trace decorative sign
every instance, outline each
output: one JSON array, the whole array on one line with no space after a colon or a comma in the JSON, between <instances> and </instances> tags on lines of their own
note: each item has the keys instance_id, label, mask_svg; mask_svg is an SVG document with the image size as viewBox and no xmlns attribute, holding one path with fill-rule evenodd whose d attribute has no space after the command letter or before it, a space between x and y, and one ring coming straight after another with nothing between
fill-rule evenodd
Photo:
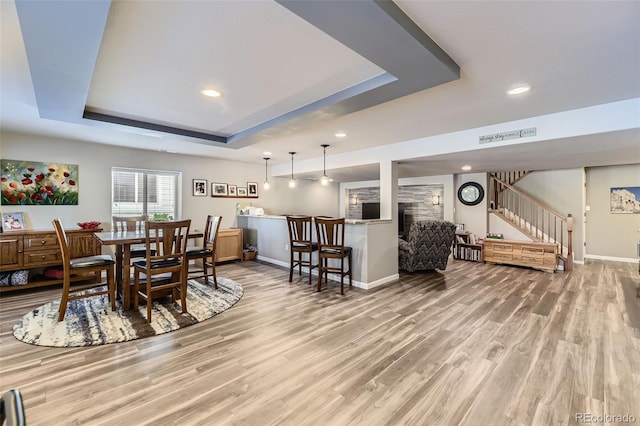
<instances>
[{"instance_id":1,"label":"decorative sign","mask_svg":"<svg viewBox=\"0 0 640 426\"><path fill-rule=\"evenodd\" d=\"M480 144L507 140L527 137L536 136L536 132L537 128L527 128L529 129L524 129L507 132L498 133L480 136L479 141Z\"/></svg>"}]
</instances>

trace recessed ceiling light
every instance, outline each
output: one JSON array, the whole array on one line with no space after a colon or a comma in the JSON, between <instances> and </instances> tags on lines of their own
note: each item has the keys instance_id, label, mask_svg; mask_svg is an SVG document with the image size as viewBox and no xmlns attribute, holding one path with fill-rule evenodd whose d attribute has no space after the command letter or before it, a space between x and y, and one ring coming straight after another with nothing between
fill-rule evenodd
<instances>
[{"instance_id":1,"label":"recessed ceiling light","mask_svg":"<svg viewBox=\"0 0 640 426\"><path fill-rule=\"evenodd\" d=\"M507 94L512 95L516 95L525 93L530 91L531 90L531 86L527 85L521 85L513 88L508 91L507 90Z\"/></svg>"},{"instance_id":2,"label":"recessed ceiling light","mask_svg":"<svg viewBox=\"0 0 640 426\"><path fill-rule=\"evenodd\" d=\"M343 132L339 132L335 134L336 137L341 138L348 136Z\"/></svg>"},{"instance_id":3,"label":"recessed ceiling light","mask_svg":"<svg viewBox=\"0 0 640 426\"><path fill-rule=\"evenodd\" d=\"M204 89L200 92L206 96L213 97L220 97L221 95L222 94L218 91L214 89Z\"/></svg>"},{"instance_id":4,"label":"recessed ceiling light","mask_svg":"<svg viewBox=\"0 0 640 426\"><path fill-rule=\"evenodd\" d=\"M268 156L268 155L272 155L272 153L268 151L264 151L263 154L263 155Z\"/></svg>"},{"instance_id":5,"label":"recessed ceiling light","mask_svg":"<svg viewBox=\"0 0 640 426\"><path fill-rule=\"evenodd\" d=\"M460 168L464 171L469 171L473 168L469 165L465 165Z\"/></svg>"}]
</instances>

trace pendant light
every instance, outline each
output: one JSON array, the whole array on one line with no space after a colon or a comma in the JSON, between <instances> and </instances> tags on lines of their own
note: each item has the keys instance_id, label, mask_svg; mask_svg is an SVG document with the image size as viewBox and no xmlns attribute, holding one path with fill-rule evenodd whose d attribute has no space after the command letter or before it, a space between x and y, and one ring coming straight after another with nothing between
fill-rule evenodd
<instances>
[{"instance_id":1,"label":"pendant light","mask_svg":"<svg viewBox=\"0 0 640 426\"><path fill-rule=\"evenodd\" d=\"M291 164L292 162L291 169L291 178L289 182L289 188L295 188L296 186L296 180L294 179L293 170L293 156L297 153L295 152L289 152L289 153L291 156Z\"/></svg>"},{"instance_id":2,"label":"pendant light","mask_svg":"<svg viewBox=\"0 0 640 426\"><path fill-rule=\"evenodd\" d=\"M271 158L267 157L262 158L265 160L265 181L263 185L263 189L265 190L269 190L270 188L270 184L268 180L268 160Z\"/></svg>"},{"instance_id":3,"label":"pendant light","mask_svg":"<svg viewBox=\"0 0 640 426\"><path fill-rule=\"evenodd\" d=\"M321 185L326 186L329 184L329 178L326 174L326 148L330 146L331 145L326 144L322 144L321 147L323 147L323 174L321 178Z\"/></svg>"}]
</instances>

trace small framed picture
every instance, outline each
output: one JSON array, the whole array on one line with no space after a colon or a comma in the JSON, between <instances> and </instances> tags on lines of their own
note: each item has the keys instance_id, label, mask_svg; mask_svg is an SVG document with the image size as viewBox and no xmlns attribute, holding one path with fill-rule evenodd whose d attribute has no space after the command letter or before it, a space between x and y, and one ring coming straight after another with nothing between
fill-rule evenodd
<instances>
[{"instance_id":1,"label":"small framed picture","mask_svg":"<svg viewBox=\"0 0 640 426\"><path fill-rule=\"evenodd\" d=\"M253 198L257 198L258 196L258 183L256 182L247 182L247 186L248 196Z\"/></svg>"},{"instance_id":2,"label":"small framed picture","mask_svg":"<svg viewBox=\"0 0 640 426\"><path fill-rule=\"evenodd\" d=\"M197 179L193 179L193 196L207 196L207 181L205 180Z\"/></svg>"},{"instance_id":3,"label":"small framed picture","mask_svg":"<svg viewBox=\"0 0 640 426\"><path fill-rule=\"evenodd\" d=\"M212 197L224 197L228 196L228 185L225 183L212 183L211 186Z\"/></svg>"},{"instance_id":4,"label":"small framed picture","mask_svg":"<svg viewBox=\"0 0 640 426\"><path fill-rule=\"evenodd\" d=\"M237 196L240 197L246 197L247 195L247 188L245 187L241 187L237 188Z\"/></svg>"},{"instance_id":5,"label":"small framed picture","mask_svg":"<svg viewBox=\"0 0 640 426\"><path fill-rule=\"evenodd\" d=\"M237 186L235 185L229 185L228 188L228 194L230 197L234 197L237 196Z\"/></svg>"},{"instance_id":6,"label":"small framed picture","mask_svg":"<svg viewBox=\"0 0 640 426\"><path fill-rule=\"evenodd\" d=\"M25 228L24 223L23 214L19 212L12 213L2 213L2 227L3 231L9 231L24 230Z\"/></svg>"}]
</instances>

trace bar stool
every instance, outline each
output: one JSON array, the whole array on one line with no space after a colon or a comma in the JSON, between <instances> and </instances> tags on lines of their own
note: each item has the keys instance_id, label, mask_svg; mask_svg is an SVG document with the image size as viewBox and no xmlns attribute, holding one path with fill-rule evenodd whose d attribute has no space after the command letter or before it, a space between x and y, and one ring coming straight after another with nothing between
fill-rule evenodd
<instances>
[{"instance_id":1,"label":"bar stool","mask_svg":"<svg viewBox=\"0 0 640 426\"><path fill-rule=\"evenodd\" d=\"M299 269L299 275L302 275L302 266L307 266L309 269L309 285L312 281L312 270L319 265L313 265L312 260L313 252L318 250L318 244L312 241L312 220L311 216L287 216L287 221L290 240L290 261L289 282L292 282L293 270L297 265ZM305 254L308 254L308 259L303 258ZM297 253L297 259L294 258L294 253Z\"/></svg>"},{"instance_id":2,"label":"bar stool","mask_svg":"<svg viewBox=\"0 0 640 426\"><path fill-rule=\"evenodd\" d=\"M349 286L352 287L352 248L344 245L344 238L345 218L314 217L317 239L318 239L319 261L319 274L317 291L321 291L322 278L323 272L325 276L325 282L328 282L328 272L335 272L340 274L341 291L341 295L344 295L344 276L349 275ZM329 259L340 259L340 266L329 267ZM348 271L344 272L344 259L348 258Z\"/></svg>"}]
</instances>

